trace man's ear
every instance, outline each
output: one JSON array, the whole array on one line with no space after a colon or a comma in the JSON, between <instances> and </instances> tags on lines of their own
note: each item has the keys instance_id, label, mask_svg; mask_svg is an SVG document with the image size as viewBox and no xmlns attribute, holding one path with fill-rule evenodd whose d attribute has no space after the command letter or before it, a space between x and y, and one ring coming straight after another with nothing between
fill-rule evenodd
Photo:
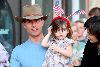
<instances>
[{"instance_id":1,"label":"man's ear","mask_svg":"<svg viewBox=\"0 0 100 67\"><path fill-rule=\"evenodd\" d=\"M23 27L26 29L25 23L22 23Z\"/></svg>"},{"instance_id":2,"label":"man's ear","mask_svg":"<svg viewBox=\"0 0 100 67\"><path fill-rule=\"evenodd\" d=\"M26 26L23 27L26 29Z\"/></svg>"}]
</instances>

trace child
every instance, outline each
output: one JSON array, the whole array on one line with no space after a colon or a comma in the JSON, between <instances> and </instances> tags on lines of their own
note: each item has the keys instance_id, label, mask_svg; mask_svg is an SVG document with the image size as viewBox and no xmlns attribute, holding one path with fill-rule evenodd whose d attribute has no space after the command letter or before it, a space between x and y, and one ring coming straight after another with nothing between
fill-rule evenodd
<instances>
[{"instance_id":1,"label":"child","mask_svg":"<svg viewBox=\"0 0 100 67\"><path fill-rule=\"evenodd\" d=\"M1 43L0 44L0 67L10 67L9 64L9 60L8 62L9 55L7 51L5 49Z\"/></svg>"},{"instance_id":2,"label":"child","mask_svg":"<svg viewBox=\"0 0 100 67\"><path fill-rule=\"evenodd\" d=\"M84 50L84 54L82 59L81 66L79 67L100 67L100 16L96 16L89 18L85 23L85 25L84 25L87 30L87 34L89 34L87 36L89 40L87 42Z\"/></svg>"},{"instance_id":3,"label":"child","mask_svg":"<svg viewBox=\"0 0 100 67\"><path fill-rule=\"evenodd\" d=\"M48 29L48 33L44 38L42 42L42 46L44 47L48 47L48 49L45 56L45 60L42 66L43 67L64 67L68 66L68 63L70 66L71 61L70 63L70 58L72 55L72 45L71 45L73 42L74 41L70 39L71 37L71 32L70 23L68 19L63 17L57 16L59 17L56 17L53 19L51 24L49 25L51 25ZM51 35L51 39L50 37Z\"/></svg>"}]
</instances>

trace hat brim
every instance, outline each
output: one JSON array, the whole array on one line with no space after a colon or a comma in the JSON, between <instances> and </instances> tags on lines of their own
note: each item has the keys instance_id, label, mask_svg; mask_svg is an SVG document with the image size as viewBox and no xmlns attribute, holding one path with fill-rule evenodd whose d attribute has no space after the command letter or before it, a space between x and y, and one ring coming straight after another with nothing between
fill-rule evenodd
<instances>
[{"instance_id":1,"label":"hat brim","mask_svg":"<svg viewBox=\"0 0 100 67\"><path fill-rule=\"evenodd\" d=\"M33 16L21 17L15 16L15 20L22 23L23 21L23 19L27 19L31 20L38 19L43 19L44 21L49 17L46 15L44 16Z\"/></svg>"}]
</instances>

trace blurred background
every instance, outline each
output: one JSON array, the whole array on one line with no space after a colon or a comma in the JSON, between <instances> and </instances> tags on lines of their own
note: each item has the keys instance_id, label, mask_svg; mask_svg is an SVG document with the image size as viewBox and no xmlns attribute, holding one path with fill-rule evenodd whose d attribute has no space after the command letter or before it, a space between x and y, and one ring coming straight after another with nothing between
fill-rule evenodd
<instances>
[{"instance_id":1,"label":"blurred background","mask_svg":"<svg viewBox=\"0 0 100 67\"><path fill-rule=\"evenodd\" d=\"M41 6L43 14L46 15L48 15L48 18L46 22L45 20L45 26L44 24L43 30L44 36L47 32L47 28L48 28L51 21L54 15L53 11L53 7L54 5L58 5L64 10L65 14L66 17L74 13L75 11L80 10L85 10L86 14L79 14L69 17L69 19L72 23L73 22L77 20L84 19L88 18L88 15L87 15L90 9L94 7L100 7L100 0L0 0L0 4L1 2L0 7L0 35L3 41L5 41L6 45L7 44L9 45L5 47L12 48L13 48L17 45L25 41L26 41L27 37L27 33L26 32L21 24L22 23L17 22L14 18L14 16L21 16L22 14L22 7L27 4L39 4Z\"/></svg>"}]
</instances>

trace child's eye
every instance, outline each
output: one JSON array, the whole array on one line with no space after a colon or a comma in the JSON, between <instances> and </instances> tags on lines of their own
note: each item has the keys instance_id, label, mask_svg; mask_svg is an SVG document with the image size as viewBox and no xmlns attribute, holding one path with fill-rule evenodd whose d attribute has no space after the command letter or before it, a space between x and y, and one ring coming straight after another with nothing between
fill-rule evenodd
<instances>
[{"instance_id":1,"label":"child's eye","mask_svg":"<svg viewBox=\"0 0 100 67\"><path fill-rule=\"evenodd\" d=\"M66 31L68 29L63 29L63 31Z\"/></svg>"},{"instance_id":2,"label":"child's eye","mask_svg":"<svg viewBox=\"0 0 100 67\"><path fill-rule=\"evenodd\" d=\"M58 33L60 30L57 30Z\"/></svg>"},{"instance_id":3,"label":"child's eye","mask_svg":"<svg viewBox=\"0 0 100 67\"><path fill-rule=\"evenodd\" d=\"M57 31L60 31L60 29L57 29Z\"/></svg>"}]
</instances>

